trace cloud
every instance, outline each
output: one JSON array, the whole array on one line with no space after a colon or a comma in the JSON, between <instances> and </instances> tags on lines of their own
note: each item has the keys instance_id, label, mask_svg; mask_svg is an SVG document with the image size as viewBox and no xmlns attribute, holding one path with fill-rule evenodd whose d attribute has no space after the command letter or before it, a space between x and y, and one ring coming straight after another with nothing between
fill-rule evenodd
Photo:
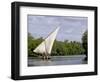
<instances>
[{"instance_id":1,"label":"cloud","mask_svg":"<svg viewBox=\"0 0 100 82\"><path fill-rule=\"evenodd\" d=\"M88 18L86 17L73 17L69 16L71 17L65 16L67 17L63 16L43 16L33 15L29 15L28 18L28 32L32 34L32 36L37 38L38 36L38 38L41 37L45 38L45 37L49 35L47 34L50 34L56 27L58 25L61 27L58 33L57 38L59 40L63 41L67 39L68 40L82 41L81 40L81 38L83 33L88 27L87 28L88 24L87 26Z\"/></svg>"},{"instance_id":2,"label":"cloud","mask_svg":"<svg viewBox=\"0 0 100 82\"><path fill-rule=\"evenodd\" d=\"M69 29L64 32L68 33L72 33L73 31L73 29Z\"/></svg>"}]
</instances>

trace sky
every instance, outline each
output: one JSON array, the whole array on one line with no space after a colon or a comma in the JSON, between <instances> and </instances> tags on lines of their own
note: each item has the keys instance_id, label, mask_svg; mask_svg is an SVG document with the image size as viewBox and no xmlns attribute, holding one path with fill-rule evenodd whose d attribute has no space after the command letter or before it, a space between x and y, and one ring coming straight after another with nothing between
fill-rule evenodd
<instances>
[{"instance_id":1,"label":"sky","mask_svg":"<svg viewBox=\"0 0 100 82\"><path fill-rule=\"evenodd\" d=\"M55 28L60 27L60 28L56 37L56 40L61 41L66 41L64 40L72 41L76 41L81 42L81 39L83 34L88 28L88 19L87 17L83 17L69 16L47 16L43 15L45 16L41 15L28 15L28 20L27 18L28 22L28 33L32 33L30 34L35 38L39 38L41 37L46 38L51 32L55 30Z\"/></svg>"}]
</instances>

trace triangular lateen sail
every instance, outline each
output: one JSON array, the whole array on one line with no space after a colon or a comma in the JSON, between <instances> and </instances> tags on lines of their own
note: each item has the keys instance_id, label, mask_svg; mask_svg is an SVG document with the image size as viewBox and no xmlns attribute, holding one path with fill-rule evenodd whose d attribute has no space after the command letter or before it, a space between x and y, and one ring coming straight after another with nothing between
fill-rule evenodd
<instances>
[{"instance_id":1,"label":"triangular lateen sail","mask_svg":"<svg viewBox=\"0 0 100 82\"><path fill-rule=\"evenodd\" d=\"M33 50L33 52L38 53L44 54L43 53L51 54L51 52L53 45L55 39L59 29L59 27L55 29L43 42Z\"/></svg>"}]
</instances>

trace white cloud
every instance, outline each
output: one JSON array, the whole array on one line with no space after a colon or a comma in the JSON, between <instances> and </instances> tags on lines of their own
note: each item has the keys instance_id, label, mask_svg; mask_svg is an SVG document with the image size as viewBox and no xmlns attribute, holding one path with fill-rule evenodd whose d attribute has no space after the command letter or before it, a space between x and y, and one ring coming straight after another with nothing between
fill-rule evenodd
<instances>
[{"instance_id":1,"label":"white cloud","mask_svg":"<svg viewBox=\"0 0 100 82\"><path fill-rule=\"evenodd\" d=\"M88 20L87 17L68 17L52 16L38 16L34 15L36 16L32 15L34 16L28 16L28 29L31 34L35 37L45 37L56 28L57 24L58 25L61 27L59 33L58 31L57 39L59 40L63 40L61 41L68 39L66 40L70 40L81 41L81 38L83 33L87 28L87 24Z\"/></svg>"}]
</instances>

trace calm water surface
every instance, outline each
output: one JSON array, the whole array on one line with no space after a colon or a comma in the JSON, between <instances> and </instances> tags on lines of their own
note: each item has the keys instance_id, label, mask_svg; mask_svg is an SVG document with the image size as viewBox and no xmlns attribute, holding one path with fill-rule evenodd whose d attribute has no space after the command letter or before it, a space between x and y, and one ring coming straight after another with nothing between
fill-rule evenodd
<instances>
[{"instance_id":1,"label":"calm water surface","mask_svg":"<svg viewBox=\"0 0 100 82\"><path fill-rule=\"evenodd\" d=\"M40 58L31 58L33 57L29 58L28 59L28 66L47 66L60 65L70 65L83 64L88 64L86 63L88 62L83 59L87 56L83 55L75 55L73 56L52 56L51 59L48 60L44 60Z\"/></svg>"}]
</instances>

